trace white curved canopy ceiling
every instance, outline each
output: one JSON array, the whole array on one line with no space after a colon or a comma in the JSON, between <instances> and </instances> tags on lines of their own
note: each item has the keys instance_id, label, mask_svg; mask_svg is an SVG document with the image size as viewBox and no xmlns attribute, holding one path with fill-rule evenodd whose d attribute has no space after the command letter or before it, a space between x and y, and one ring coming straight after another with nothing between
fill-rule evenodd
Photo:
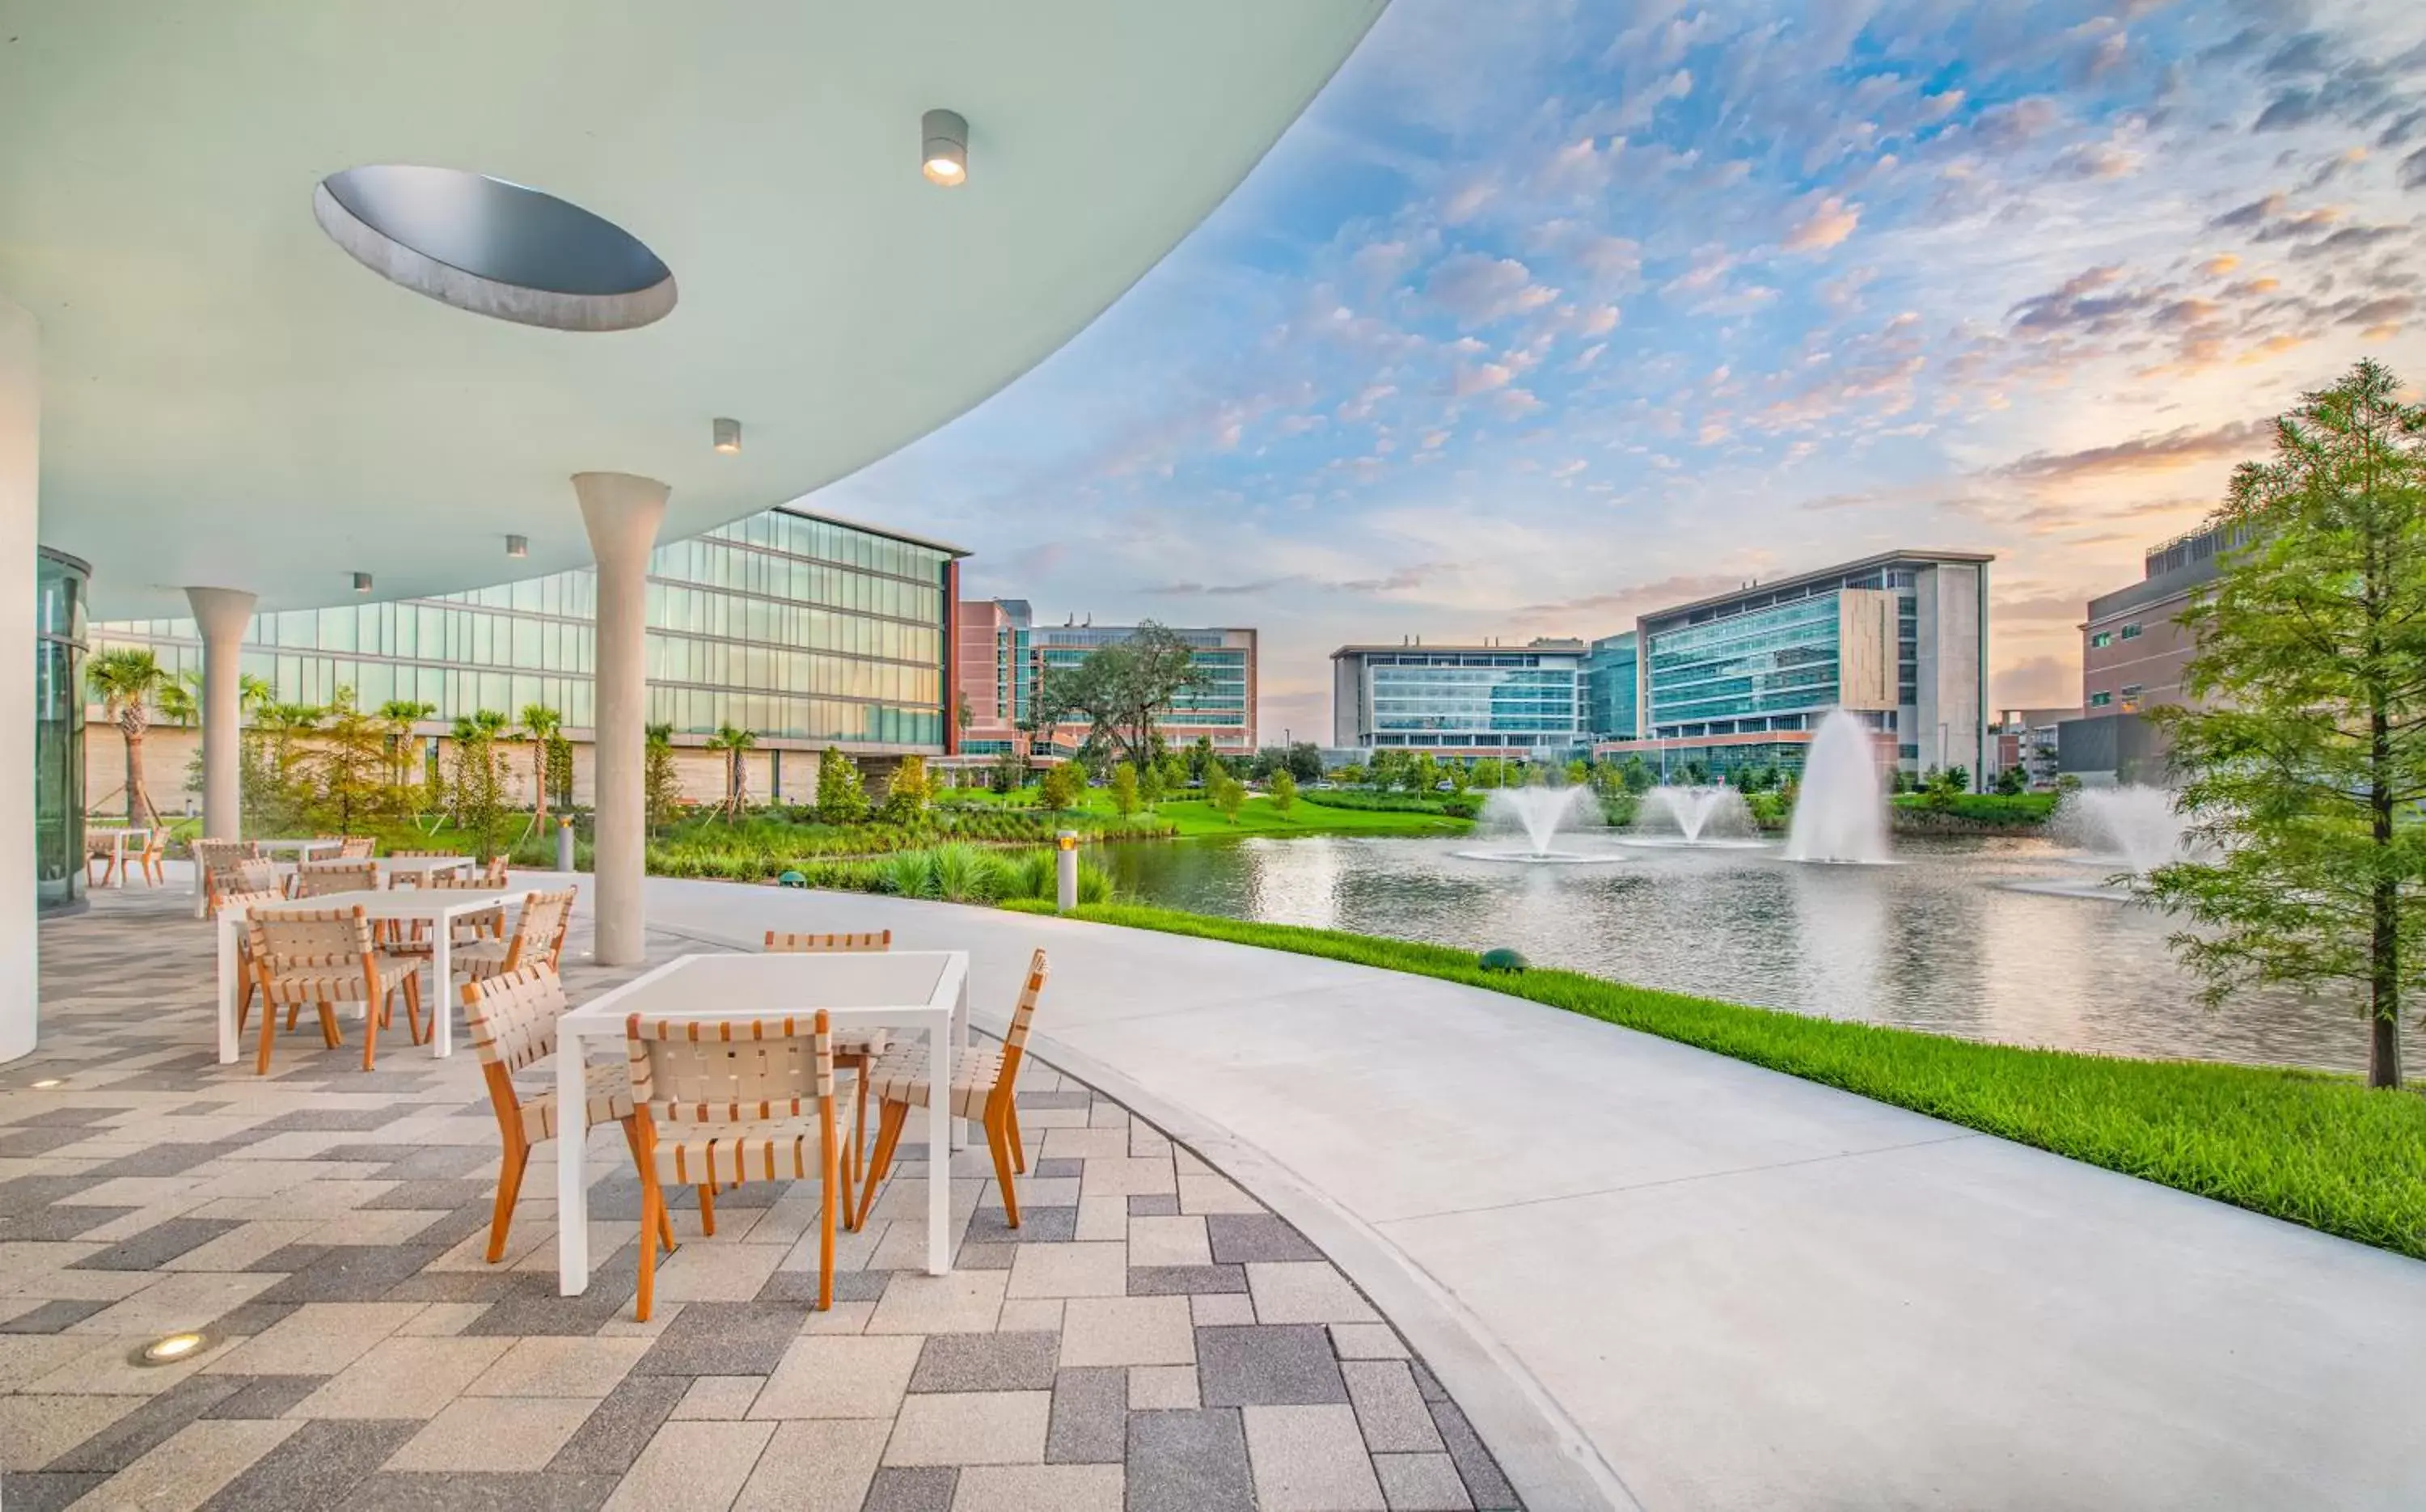
<instances>
[{"instance_id":1,"label":"white curved canopy ceiling","mask_svg":"<svg viewBox=\"0 0 2426 1512\"><path fill-rule=\"evenodd\" d=\"M351 571L374 571L378 598L461 590L590 560L568 477L578 470L639 472L673 485L664 539L690 534L814 491L947 421L1048 355L1144 272L1237 184L1352 48L1385 0L727 0L687 5L616 0L428 0L416 5L0 0L0 289L42 325L41 539L95 563L95 610L107 618L185 614L183 585L251 587L272 608L348 601ZM672 270L680 302L655 325L614 332L564 332L471 314L382 281L332 242L314 220L314 189L331 173L371 163L468 169L555 194L633 233ZM943 105L968 118L968 183L942 190L919 173L921 112ZM744 423L740 455L710 449L715 416ZM528 560L504 557L507 533L529 537Z\"/></svg>"}]
</instances>

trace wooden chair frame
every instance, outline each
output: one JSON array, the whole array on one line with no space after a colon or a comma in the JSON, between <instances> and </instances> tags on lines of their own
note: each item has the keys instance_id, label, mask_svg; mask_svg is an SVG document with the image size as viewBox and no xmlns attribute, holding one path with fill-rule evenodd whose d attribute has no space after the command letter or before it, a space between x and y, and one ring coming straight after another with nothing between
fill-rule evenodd
<instances>
[{"instance_id":1,"label":"wooden chair frame","mask_svg":"<svg viewBox=\"0 0 2426 1512\"><path fill-rule=\"evenodd\" d=\"M409 970L391 976L364 909L358 906L347 910L289 909L249 909L245 920L251 958L265 1014L255 1072L267 1076L271 1057L277 1005L286 1004L290 1029L306 1001L316 1005L325 1041L332 1049L343 1044L332 1004L353 1000L350 990L332 992L332 986L348 984L358 963L365 1005L363 1070L374 1070L378 1031L392 1021L391 998L400 987L405 994L412 1042L422 1043L416 973ZM291 926L299 932L294 943L313 948L291 950L274 949L273 932ZM316 931L320 939L302 938L305 930Z\"/></svg>"},{"instance_id":2,"label":"wooden chair frame","mask_svg":"<svg viewBox=\"0 0 2426 1512\"><path fill-rule=\"evenodd\" d=\"M1032 1019L1050 968L1046 953L1040 948L1032 953L1028 973L1002 1042L1001 1059L993 1086L985 1090L981 1106L972 1113L962 1105L976 1088L957 1086L941 1089L941 1094L953 1099L952 1116L977 1118L984 1129L1003 1198L1008 1227L1021 1226L1013 1175L1027 1173L1027 1165L1017 1116L1015 1087ZM859 1223L865 1221L914 1105L923 1106L939 1092L930 1080L916 1080L917 1061L895 1061L896 1073L888 1080L886 1061L881 1061L869 1073L881 1102L878 1140L860 1195ZM929 1159L949 1159L949 1151L929 1151ZM925 1068L930 1077L931 1061Z\"/></svg>"}]
</instances>

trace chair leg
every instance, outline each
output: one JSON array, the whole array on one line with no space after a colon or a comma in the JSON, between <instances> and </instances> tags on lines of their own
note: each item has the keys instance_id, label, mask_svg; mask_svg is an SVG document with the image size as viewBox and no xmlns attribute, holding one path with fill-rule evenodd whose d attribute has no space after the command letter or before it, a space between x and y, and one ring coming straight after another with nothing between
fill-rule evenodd
<instances>
[{"instance_id":1,"label":"chair leg","mask_svg":"<svg viewBox=\"0 0 2426 1512\"><path fill-rule=\"evenodd\" d=\"M639 1246L639 1264L636 1303L636 1320L641 1322L649 1321L653 1306L657 1247L646 1240L664 1220L664 1202L662 1193L651 1172L643 1166L643 1209L640 1221L642 1242Z\"/></svg>"},{"instance_id":2,"label":"chair leg","mask_svg":"<svg viewBox=\"0 0 2426 1512\"><path fill-rule=\"evenodd\" d=\"M299 1001L289 1004L285 1028L290 1032L296 1027L299 1021L300 1004Z\"/></svg>"},{"instance_id":3,"label":"chair leg","mask_svg":"<svg viewBox=\"0 0 2426 1512\"><path fill-rule=\"evenodd\" d=\"M838 1185L842 1187L841 1200L849 1202L848 1179L831 1135L834 1121L830 1106L824 1117L829 1137L825 1139L821 1161L820 1252L818 1311L831 1312L833 1303L833 1280L836 1234L836 1201Z\"/></svg>"},{"instance_id":4,"label":"chair leg","mask_svg":"<svg viewBox=\"0 0 2426 1512\"><path fill-rule=\"evenodd\" d=\"M323 1002L317 1005L317 1013L326 1046L332 1049L342 1047L342 1032L332 1005Z\"/></svg>"},{"instance_id":5,"label":"chair leg","mask_svg":"<svg viewBox=\"0 0 2426 1512\"><path fill-rule=\"evenodd\" d=\"M1011 1140L1004 1117L990 1113L983 1124L1001 1189L1008 1226L1014 1230L1021 1226L1011 1155Z\"/></svg>"},{"instance_id":6,"label":"chair leg","mask_svg":"<svg viewBox=\"0 0 2426 1512\"><path fill-rule=\"evenodd\" d=\"M409 1033L412 1042L416 1045L424 1044L430 1036L424 1031L421 1021L418 970L407 970L402 977L401 985L407 1006ZM430 1033L434 1033L434 1011Z\"/></svg>"},{"instance_id":7,"label":"chair leg","mask_svg":"<svg viewBox=\"0 0 2426 1512\"><path fill-rule=\"evenodd\" d=\"M865 1166L867 1066L864 1059L856 1080L853 1134L849 1154L852 1176L864 1179Z\"/></svg>"},{"instance_id":8,"label":"chair leg","mask_svg":"<svg viewBox=\"0 0 2426 1512\"><path fill-rule=\"evenodd\" d=\"M716 1231L714 1208L714 1195L718 1188L714 1182L698 1186L698 1202L704 1237L713 1237Z\"/></svg>"},{"instance_id":9,"label":"chair leg","mask_svg":"<svg viewBox=\"0 0 2426 1512\"><path fill-rule=\"evenodd\" d=\"M274 1004L270 1003L265 994L263 1005L263 1017L256 1068L257 1076L268 1074L274 1037L277 1031L277 1016Z\"/></svg>"},{"instance_id":10,"label":"chair leg","mask_svg":"<svg viewBox=\"0 0 2426 1512\"><path fill-rule=\"evenodd\" d=\"M855 1182L849 1152L838 1152L834 1165L838 1181L841 1203L839 1215L843 1228L848 1231L857 1231L857 1209L855 1199Z\"/></svg>"},{"instance_id":11,"label":"chair leg","mask_svg":"<svg viewBox=\"0 0 2426 1512\"><path fill-rule=\"evenodd\" d=\"M871 1208L874 1194L885 1176L910 1111L908 1104L887 1102L881 1106L879 1135L859 1197L858 1226L864 1228Z\"/></svg>"},{"instance_id":12,"label":"chair leg","mask_svg":"<svg viewBox=\"0 0 2426 1512\"><path fill-rule=\"evenodd\" d=\"M364 1040L362 1068L365 1072L374 1070L377 1043L380 1028L390 1013L388 995L383 995L378 1003L370 1005L370 1011L365 1013L364 1026Z\"/></svg>"},{"instance_id":13,"label":"chair leg","mask_svg":"<svg viewBox=\"0 0 2426 1512\"><path fill-rule=\"evenodd\" d=\"M1019 1125L1015 1099L1006 1102L1005 1119L1014 1167L1018 1174L1027 1174L1027 1166L1024 1147L1024 1137Z\"/></svg>"},{"instance_id":14,"label":"chair leg","mask_svg":"<svg viewBox=\"0 0 2426 1512\"><path fill-rule=\"evenodd\" d=\"M256 990L256 986L249 971L242 974L239 983L239 996L236 1012L238 1035L242 1034L248 1022L250 1011Z\"/></svg>"},{"instance_id":15,"label":"chair leg","mask_svg":"<svg viewBox=\"0 0 2426 1512\"><path fill-rule=\"evenodd\" d=\"M636 1163L636 1170L643 1168L647 1162L641 1147L639 1128L636 1119L627 1118L622 1120L627 1143ZM668 1213L661 1204L658 1212L655 1236L670 1255L677 1248Z\"/></svg>"},{"instance_id":16,"label":"chair leg","mask_svg":"<svg viewBox=\"0 0 2426 1512\"><path fill-rule=\"evenodd\" d=\"M497 1263L504 1256L514 1209L530 1153L530 1147L516 1140L506 1147L501 1166L487 1261L491 1264Z\"/></svg>"}]
</instances>

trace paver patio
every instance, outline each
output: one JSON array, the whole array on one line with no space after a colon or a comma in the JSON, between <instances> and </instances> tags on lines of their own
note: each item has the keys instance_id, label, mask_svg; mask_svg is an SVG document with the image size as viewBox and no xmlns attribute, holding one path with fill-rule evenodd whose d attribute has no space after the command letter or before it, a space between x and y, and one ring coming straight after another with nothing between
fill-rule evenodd
<instances>
[{"instance_id":1,"label":"paver patio","mask_svg":"<svg viewBox=\"0 0 2426 1512\"><path fill-rule=\"evenodd\" d=\"M633 1322L639 1188L613 1128L594 1133L593 1284L580 1298L558 1296L552 1200L526 1196L503 1263L483 1262L498 1138L472 1054L439 1061L395 1035L373 1073L307 1032L282 1038L270 1078L212 1057L210 936L175 889L101 895L89 913L42 924L42 1048L0 1078L0 1464L9 1512L57 1507L768 1507L941 1509L1498 1508L1517 1505L1507 1481L1432 1374L1318 1249L1236 1185L1116 1102L1035 1061L1021 1082L1021 1121L1030 1146L1020 1231L1008 1230L982 1148L955 1163L956 1271L923 1275L923 1148L908 1145L864 1232L840 1238L833 1311L815 1313L815 1188L747 1185L719 1198L719 1236L704 1240L686 1205L649 1324ZM168 1367L129 1363L141 1343L187 1327L207 1331L207 1347ZM580 965L586 919L565 958L575 1001L633 974ZM653 960L700 945L663 932L650 937Z\"/></svg>"}]
</instances>

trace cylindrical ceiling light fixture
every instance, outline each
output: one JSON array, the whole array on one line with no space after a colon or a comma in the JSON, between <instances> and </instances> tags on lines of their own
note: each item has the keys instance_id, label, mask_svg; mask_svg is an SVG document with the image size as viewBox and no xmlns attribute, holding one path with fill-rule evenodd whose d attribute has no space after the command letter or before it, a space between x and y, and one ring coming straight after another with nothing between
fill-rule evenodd
<instances>
[{"instance_id":1,"label":"cylindrical ceiling light fixture","mask_svg":"<svg viewBox=\"0 0 2426 1512\"><path fill-rule=\"evenodd\" d=\"M528 541L526 537L522 535L509 534L506 538L506 555L510 558L526 558L528 555Z\"/></svg>"},{"instance_id":2,"label":"cylindrical ceiling light fixture","mask_svg":"<svg viewBox=\"0 0 2426 1512\"><path fill-rule=\"evenodd\" d=\"M369 593L373 587L373 576L370 572L357 571L351 574L353 589L358 593Z\"/></svg>"},{"instance_id":3,"label":"cylindrical ceiling light fixture","mask_svg":"<svg viewBox=\"0 0 2426 1512\"><path fill-rule=\"evenodd\" d=\"M712 421L713 449L721 454L738 454L741 450L741 425L736 419L719 417Z\"/></svg>"},{"instance_id":4,"label":"cylindrical ceiling light fixture","mask_svg":"<svg viewBox=\"0 0 2426 1512\"><path fill-rule=\"evenodd\" d=\"M965 182L967 171L967 121L959 112L941 108L926 110L922 121L922 170L927 180L946 187L957 187Z\"/></svg>"}]
</instances>

